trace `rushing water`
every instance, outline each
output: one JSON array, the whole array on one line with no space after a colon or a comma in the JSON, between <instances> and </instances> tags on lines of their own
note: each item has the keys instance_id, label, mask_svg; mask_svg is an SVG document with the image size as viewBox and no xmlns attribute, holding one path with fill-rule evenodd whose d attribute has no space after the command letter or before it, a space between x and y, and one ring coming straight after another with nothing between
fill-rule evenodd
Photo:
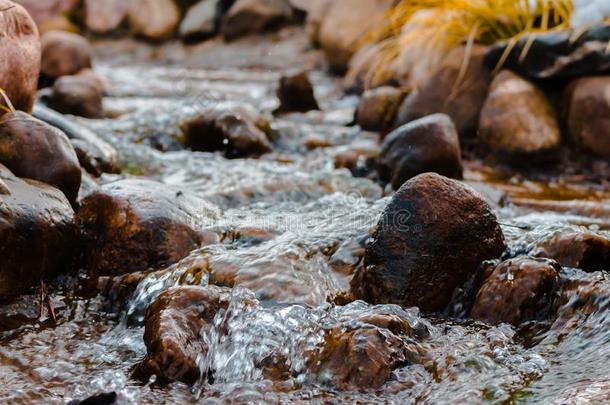
<instances>
[{"instance_id":1,"label":"rushing water","mask_svg":"<svg viewBox=\"0 0 610 405\"><path fill-rule=\"evenodd\" d=\"M38 311L30 304L36 298L28 295L3 309L0 337L0 403L61 403L104 392L117 392L119 403L167 403L200 401L204 403L352 402L435 403L599 403L610 400L610 283L605 273L587 273L565 268L561 276L565 287L557 320L525 339L523 332L509 325L490 326L465 319L436 319L423 317L415 308L405 309L393 305L372 306L360 301L338 306L332 302L349 288L349 271L360 263L363 247L389 197L371 180L354 177L348 169L335 169L336 158L352 150L368 157L378 149L376 137L349 126L355 100L340 97L339 82L316 69L312 76L324 112L291 115L272 120L277 137L274 153L258 159L227 160L221 155L180 150L176 138L181 122L204 106L221 103L249 103L266 114L275 108L274 87L283 66L304 64L311 56L302 50L305 42L297 31L280 43L230 45L229 50L170 49L191 63L153 63L140 55L102 56L96 68L111 84L105 106L117 117L111 120L81 121L117 147L129 172L185 187L220 208L220 218L206 229L220 236L221 243L202 248L166 270L145 276L127 300L117 302L110 312L106 296L76 290L69 280L53 299L59 315L58 324L34 321ZM142 336L144 309L163 291L178 284L222 284L225 277L235 277L231 305L200 333L210 350L197 359L203 375L213 369L214 380L203 379L191 388L177 382L163 388L129 379L132 369L146 354ZM511 252L528 252L553 235L567 230L590 229L610 237L607 213L608 195L599 185L539 184L516 177L499 178L477 163L469 163L466 179L495 202ZM344 392L328 387L325 373L314 374L306 368L306 356L319 348L324 330L356 323L363 317L380 313L397 315L421 335L410 343L414 352L423 353L427 361L398 368L380 389L372 392ZM281 358L291 375L283 381L269 381L259 365L267 358ZM564 209L560 202L575 198L584 204L582 209ZM524 204L499 204L504 194ZM320 138L326 140L325 148L311 148ZM114 181L118 176L103 176L102 182ZM589 203L601 209L587 209Z\"/></svg>"}]
</instances>

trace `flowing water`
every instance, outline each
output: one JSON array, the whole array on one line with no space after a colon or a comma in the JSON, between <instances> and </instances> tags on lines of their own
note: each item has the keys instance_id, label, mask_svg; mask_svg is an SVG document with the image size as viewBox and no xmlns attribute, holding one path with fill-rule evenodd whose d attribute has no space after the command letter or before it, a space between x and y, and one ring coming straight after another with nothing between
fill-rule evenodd
<instances>
[{"instance_id":1,"label":"flowing water","mask_svg":"<svg viewBox=\"0 0 610 405\"><path fill-rule=\"evenodd\" d=\"M378 150L377 136L350 126L356 101L341 94L339 80L322 72L317 53L307 49L305 37L299 30L287 30L264 41L245 40L226 46L212 43L187 49L172 44L159 51L147 46L124 43L99 43L96 70L110 82L110 92L104 103L115 119L95 121L79 120L119 149L126 172L186 188L219 207L220 220L206 225L208 231L219 235L220 243L204 247L166 270L142 277L133 293L109 306L107 295L76 288L68 279L52 298L59 317L56 326L50 321L36 322L35 296L27 296L3 308L0 326L0 403L62 403L104 392L117 392L119 403L276 403L280 402L369 403L598 403L610 401L610 283L605 272L585 273L576 269L562 269L562 301L557 320L528 334L510 325L491 326L458 317L424 317L414 308L369 305L359 301L339 306L337 298L348 290L351 271L361 263L363 248L389 196L377 183L335 166L346 155L357 153L359 167ZM570 179L543 183L529 181L518 175L501 175L474 160L467 165L466 178L495 204L512 254L528 252L553 235L570 230L589 229L610 237L610 195L601 183L581 184ZM202 379L192 388L177 382L164 387L131 380L130 373L147 352L143 342L143 311L164 289L181 284L225 284L228 277L234 286L229 309L218 314L211 325L200 332L210 351L197 359L202 372L214 371L214 380ZM205 106L227 103L249 104L266 114L277 106L273 91L282 70L301 66L313 67L312 78L324 112L290 115L271 120L276 137L274 152L259 159L226 159L219 154L183 151L177 139L181 122ZM427 360L398 368L380 389L366 392L349 392L331 387L324 372L313 373L306 368L307 357L322 343L324 331L358 322L364 316L392 313L408 322L416 337L408 344ZM281 381L269 379L260 366L267 358L281 358L290 375ZM104 175L100 182L116 181L117 175Z\"/></svg>"}]
</instances>

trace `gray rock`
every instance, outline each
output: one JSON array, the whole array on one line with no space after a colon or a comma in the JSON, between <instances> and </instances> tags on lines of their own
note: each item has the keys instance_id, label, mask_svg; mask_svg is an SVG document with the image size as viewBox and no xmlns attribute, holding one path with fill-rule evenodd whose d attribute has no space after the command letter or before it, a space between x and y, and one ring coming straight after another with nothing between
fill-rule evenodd
<instances>
[{"instance_id":1,"label":"gray rock","mask_svg":"<svg viewBox=\"0 0 610 405\"><path fill-rule=\"evenodd\" d=\"M179 33L182 38L186 40L195 40L202 39L214 35L217 29L218 21L220 17L221 9L221 0L202 0L190 8L187 12L179 28Z\"/></svg>"}]
</instances>

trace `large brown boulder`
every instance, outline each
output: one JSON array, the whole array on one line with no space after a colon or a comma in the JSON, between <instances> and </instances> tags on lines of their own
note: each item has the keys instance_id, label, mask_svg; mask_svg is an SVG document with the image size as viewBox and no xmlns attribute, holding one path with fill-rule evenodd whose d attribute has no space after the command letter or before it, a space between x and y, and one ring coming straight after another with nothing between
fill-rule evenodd
<instances>
[{"instance_id":1,"label":"large brown boulder","mask_svg":"<svg viewBox=\"0 0 610 405\"><path fill-rule=\"evenodd\" d=\"M51 31L44 34L41 39L42 57L41 73L47 79L53 81L62 76L73 75L86 68L91 68L92 54L92 50L88 40L79 35L61 31Z\"/></svg>"},{"instance_id":2,"label":"large brown boulder","mask_svg":"<svg viewBox=\"0 0 610 405\"><path fill-rule=\"evenodd\" d=\"M460 135L470 136L475 134L478 127L480 111L487 96L491 79L491 71L484 65L483 61L487 48L480 46L475 46L470 55L467 67L463 72L465 53L464 47L459 47L451 51L438 70L422 83L420 87L405 99L398 112L395 126L399 126L419 118L435 113L444 113L451 117L457 128Z\"/></svg>"},{"instance_id":3,"label":"large brown boulder","mask_svg":"<svg viewBox=\"0 0 610 405\"><path fill-rule=\"evenodd\" d=\"M217 215L216 208L186 191L153 181L136 179L118 181L104 185L83 199L76 219L82 232L83 246L83 267L98 275L115 275L163 267L178 261L203 244L207 237L202 228L210 225Z\"/></svg>"},{"instance_id":4,"label":"large brown boulder","mask_svg":"<svg viewBox=\"0 0 610 405\"><path fill-rule=\"evenodd\" d=\"M534 84L509 71L505 70L499 73L492 82L489 94L481 112L479 128L479 135L493 151L507 154L522 155L527 155L539 153L555 149L560 146L561 138L560 128L553 107L542 91Z\"/></svg>"},{"instance_id":5,"label":"large brown boulder","mask_svg":"<svg viewBox=\"0 0 610 405\"><path fill-rule=\"evenodd\" d=\"M65 197L59 190L39 182L19 179L5 167L0 164L0 257L0 300L4 300L23 293L30 287L36 285L43 276L50 276L69 266L76 237L76 228L74 222L74 212Z\"/></svg>"},{"instance_id":6,"label":"large brown boulder","mask_svg":"<svg viewBox=\"0 0 610 405\"><path fill-rule=\"evenodd\" d=\"M0 118L0 163L7 166L16 176L37 180L56 187L62 191L70 202L74 203L80 186L81 172L77 156L67 136L61 131L23 112L9 113Z\"/></svg>"},{"instance_id":7,"label":"large brown boulder","mask_svg":"<svg viewBox=\"0 0 610 405\"><path fill-rule=\"evenodd\" d=\"M180 21L180 11L174 0L131 0L128 16L130 26L135 34L151 40L160 40L165 39L171 36L177 28Z\"/></svg>"},{"instance_id":8,"label":"large brown boulder","mask_svg":"<svg viewBox=\"0 0 610 405\"><path fill-rule=\"evenodd\" d=\"M396 193L382 214L371 244L367 247L364 268L358 270L351 284L354 296L372 303L393 303L405 306L416 306L425 312L442 311L449 302L456 287L461 286L477 269L482 261L499 257L505 249L503 233L491 208L477 192L461 183L430 172L418 176L406 182Z\"/></svg>"},{"instance_id":9,"label":"large brown boulder","mask_svg":"<svg viewBox=\"0 0 610 405\"><path fill-rule=\"evenodd\" d=\"M598 77L584 77L576 80L570 84L570 91L568 91L567 103L568 107L567 114L568 129L573 140L587 150L601 156L610 157L610 95L610 76L602 76Z\"/></svg>"},{"instance_id":10,"label":"large brown boulder","mask_svg":"<svg viewBox=\"0 0 610 405\"><path fill-rule=\"evenodd\" d=\"M473 318L494 324L503 322L515 325L528 321L543 319L547 317L552 306L559 277L560 266L553 260L522 257L505 261L501 263L489 263L487 271L491 273L483 283L477 294L471 313Z\"/></svg>"},{"instance_id":11,"label":"large brown boulder","mask_svg":"<svg viewBox=\"0 0 610 405\"><path fill-rule=\"evenodd\" d=\"M0 59L0 88L4 90L15 108L30 113L35 100L40 69L40 46L37 27L23 7L8 0L0 0ZM0 105L5 105L4 99L0 96ZM5 112L1 109L0 116Z\"/></svg>"},{"instance_id":12,"label":"large brown boulder","mask_svg":"<svg viewBox=\"0 0 610 405\"><path fill-rule=\"evenodd\" d=\"M571 231L562 233L542 242L533 252L534 256L552 258L565 267L579 268L585 271L590 272L605 270L610 270L610 238L601 235L590 231Z\"/></svg>"},{"instance_id":13,"label":"large brown boulder","mask_svg":"<svg viewBox=\"0 0 610 405\"><path fill-rule=\"evenodd\" d=\"M98 0L85 0L85 23L88 29L97 34L105 34L110 33L118 28L126 18L129 10L130 0L106 0L102 1Z\"/></svg>"},{"instance_id":14,"label":"large brown boulder","mask_svg":"<svg viewBox=\"0 0 610 405\"><path fill-rule=\"evenodd\" d=\"M394 0L334 0L327 8L319 30L318 41L332 70L342 72L346 70L351 57L355 53L369 31L382 24L390 7L394 4Z\"/></svg>"},{"instance_id":15,"label":"large brown boulder","mask_svg":"<svg viewBox=\"0 0 610 405\"><path fill-rule=\"evenodd\" d=\"M54 83L49 100L49 106L62 114L69 114L94 119L103 117L103 95L98 85L87 76L65 76L61 77Z\"/></svg>"},{"instance_id":16,"label":"large brown boulder","mask_svg":"<svg viewBox=\"0 0 610 405\"><path fill-rule=\"evenodd\" d=\"M180 381L188 384L193 384L200 378L200 372L197 360L198 356L207 354L208 348L201 336L201 329L211 323L219 309L227 309L230 299L230 289L215 287L182 286L171 288L161 294L151 306L146 310L144 340L147 350L147 354L145 358L135 371L135 376L145 381L154 374L160 382Z\"/></svg>"},{"instance_id":17,"label":"large brown boulder","mask_svg":"<svg viewBox=\"0 0 610 405\"><path fill-rule=\"evenodd\" d=\"M386 137L383 143L381 154L378 160L378 168L381 179L392 184L396 190L405 182L416 175L428 172L434 172L452 178L461 179L463 170L462 166L461 153L458 135L455 127L449 117L443 114L436 114L411 122L395 130Z\"/></svg>"},{"instance_id":18,"label":"large brown boulder","mask_svg":"<svg viewBox=\"0 0 610 405\"><path fill-rule=\"evenodd\" d=\"M221 31L225 38L229 39L233 39L243 35L259 33L273 24L289 19L292 15L292 9L286 0L237 0L227 12L222 21Z\"/></svg>"}]
</instances>

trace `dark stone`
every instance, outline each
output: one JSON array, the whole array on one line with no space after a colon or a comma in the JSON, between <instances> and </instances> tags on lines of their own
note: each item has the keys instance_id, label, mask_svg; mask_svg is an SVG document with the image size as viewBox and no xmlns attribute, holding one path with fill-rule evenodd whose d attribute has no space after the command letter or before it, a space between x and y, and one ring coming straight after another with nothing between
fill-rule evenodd
<instances>
[{"instance_id":1,"label":"dark stone","mask_svg":"<svg viewBox=\"0 0 610 405\"><path fill-rule=\"evenodd\" d=\"M313 87L306 72L302 72L287 74L281 77L277 94L280 104L277 112L306 112L312 110L318 110L319 106L316 100Z\"/></svg>"},{"instance_id":2,"label":"dark stone","mask_svg":"<svg viewBox=\"0 0 610 405\"><path fill-rule=\"evenodd\" d=\"M457 132L450 118L443 114L436 114L411 122L395 130L386 137L382 146L382 151L378 161L378 168L381 179L392 184L394 189L398 189L405 182L416 175L428 172L434 172L451 178L462 179L462 166L460 145Z\"/></svg>"},{"instance_id":3,"label":"dark stone","mask_svg":"<svg viewBox=\"0 0 610 405\"><path fill-rule=\"evenodd\" d=\"M53 87L49 102L50 107L63 114L70 114L92 119L103 117L103 94L99 89L98 85L85 76L63 76L56 81Z\"/></svg>"},{"instance_id":4,"label":"dark stone","mask_svg":"<svg viewBox=\"0 0 610 405\"><path fill-rule=\"evenodd\" d=\"M364 268L357 270L351 285L354 296L374 304L393 303L408 307L417 306L424 312L442 311L449 302L456 287L463 285L467 278L474 274L482 261L499 257L505 249L503 233L491 208L477 192L461 183L430 172L407 181L396 193L382 214L372 241L367 247Z\"/></svg>"},{"instance_id":5,"label":"dark stone","mask_svg":"<svg viewBox=\"0 0 610 405\"><path fill-rule=\"evenodd\" d=\"M356 114L356 120L362 129L369 131L385 132L391 129L394 123L398 109L406 95L405 91L395 87L385 86L365 91L362 96Z\"/></svg>"},{"instance_id":6,"label":"dark stone","mask_svg":"<svg viewBox=\"0 0 610 405\"><path fill-rule=\"evenodd\" d=\"M69 402L68 405L112 405L116 403L117 398L117 394L114 392L107 393L103 393L92 396L83 400L74 400Z\"/></svg>"},{"instance_id":7,"label":"dark stone","mask_svg":"<svg viewBox=\"0 0 610 405\"><path fill-rule=\"evenodd\" d=\"M88 40L79 35L62 31L49 31L42 36L41 41L42 58L41 73L46 79L53 81L62 76L77 74L81 69L91 68L92 50Z\"/></svg>"},{"instance_id":8,"label":"dark stone","mask_svg":"<svg viewBox=\"0 0 610 405\"><path fill-rule=\"evenodd\" d=\"M610 270L610 239L601 235L588 231L578 232L574 231L559 234L543 242L533 251L533 255L540 257L546 257L554 259L561 265L565 267L579 268L585 271L590 272L605 270Z\"/></svg>"},{"instance_id":9,"label":"dark stone","mask_svg":"<svg viewBox=\"0 0 610 405\"><path fill-rule=\"evenodd\" d=\"M292 9L286 0L237 0L227 12L223 18L221 26L221 32L225 38L231 40L244 35L260 33L265 29L274 24L287 20L292 17Z\"/></svg>"}]
</instances>

